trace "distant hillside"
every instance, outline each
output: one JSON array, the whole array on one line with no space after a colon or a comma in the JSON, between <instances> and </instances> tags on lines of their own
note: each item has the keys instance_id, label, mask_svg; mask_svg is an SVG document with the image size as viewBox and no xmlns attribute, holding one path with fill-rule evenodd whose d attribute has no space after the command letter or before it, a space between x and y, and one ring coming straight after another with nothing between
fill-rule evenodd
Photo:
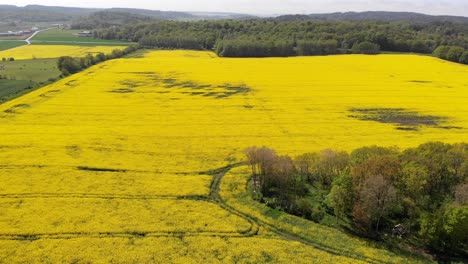
<instances>
[{"instance_id":1,"label":"distant hillside","mask_svg":"<svg viewBox=\"0 0 468 264\"><path fill-rule=\"evenodd\" d=\"M321 14L299 15L286 15L275 18L282 21L305 20L337 21L372 21L395 22L400 21L416 23L446 22L459 23L468 23L468 17L454 16L435 16L409 12L396 12L374 11L367 12L355 12L335 13Z\"/></svg>"},{"instance_id":2,"label":"distant hillside","mask_svg":"<svg viewBox=\"0 0 468 264\"><path fill-rule=\"evenodd\" d=\"M89 19L96 19L93 13L106 11L107 12L137 15L141 17L132 17L129 22L136 20L145 20L149 17L156 20L194 21L203 20L233 20L256 19L256 16L244 14L217 12L187 12L165 11L141 9L129 8L113 8L103 9L53 6L31 5L23 7L19 7L12 5L0 5L0 22L18 21L37 22L67 21ZM468 23L468 17L452 16L434 16L416 13L406 12L397 12L372 11L368 12L354 12L300 15L285 15L276 17L275 20L280 21L312 20L325 21L375 21L392 22L401 21L415 23L448 22L459 23ZM126 20L121 17L116 20L122 21ZM115 21L110 21L109 24L114 24Z\"/></svg>"},{"instance_id":3,"label":"distant hillside","mask_svg":"<svg viewBox=\"0 0 468 264\"><path fill-rule=\"evenodd\" d=\"M66 7L54 6L30 5L23 7L19 7L12 5L0 5L0 22L18 21L35 22L70 21L79 20L73 24L80 25L94 25L91 23L99 22L93 27L100 27L106 24L112 25L126 23L144 22L150 20L170 20L185 21L208 20L237 19L254 18L254 16L244 14L228 13L198 12L187 12L165 11L141 9L129 8L111 8L107 9L89 8ZM103 21L103 19L111 19L107 21Z\"/></svg>"},{"instance_id":4,"label":"distant hillside","mask_svg":"<svg viewBox=\"0 0 468 264\"><path fill-rule=\"evenodd\" d=\"M33 5L28 5L22 8L18 7L20 9L29 10L42 11L60 13L74 16L79 15L87 15L93 12L99 11L103 9L93 8L87 8L71 7L53 6Z\"/></svg>"},{"instance_id":5,"label":"distant hillside","mask_svg":"<svg viewBox=\"0 0 468 264\"><path fill-rule=\"evenodd\" d=\"M101 12L96 12L86 17L81 18L73 22L71 26L72 29L92 29L105 28L115 26L138 23L147 22L153 22L161 19L155 17L142 15L138 14L119 11L99 11ZM116 8L111 10L117 10Z\"/></svg>"},{"instance_id":6,"label":"distant hillside","mask_svg":"<svg viewBox=\"0 0 468 264\"><path fill-rule=\"evenodd\" d=\"M0 5L0 21L4 22L15 21L40 22L64 21L68 21L73 19L74 14L60 11L55 11L59 8L50 7L46 8L42 8L39 6L32 6L20 7L9 5Z\"/></svg>"},{"instance_id":7,"label":"distant hillside","mask_svg":"<svg viewBox=\"0 0 468 264\"><path fill-rule=\"evenodd\" d=\"M107 9L85 8L51 6L31 5L23 7L19 7L11 5L0 5L0 21L6 22L11 21L44 22L63 21L67 21L88 19L96 21L100 17L111 15L111 20L108 24L114 24L116 20L120 20L130 24L133 20L137 20L136 22L146 21L149 17L160 20L201 20L196 16L188 13L182 12L164 11L126 8L113 8ZM123 17L131 17L130 21L126 21ZM141 19L144 15L147 19ZM111 12L109 13L103 13L101 12ZM116 19L117 16L121 17ZM139 19L135 19L139 16Z\"/></svg>"}]
</instances>

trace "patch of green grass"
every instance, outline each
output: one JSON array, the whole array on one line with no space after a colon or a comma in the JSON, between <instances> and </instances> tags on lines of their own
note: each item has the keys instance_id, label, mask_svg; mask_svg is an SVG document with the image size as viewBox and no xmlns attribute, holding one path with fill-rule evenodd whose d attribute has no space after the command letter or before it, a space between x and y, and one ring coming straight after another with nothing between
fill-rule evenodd
<instances>
[{"instance_id":1,"label":"patch of green grass","mask_svg":"<svg viewBox=\"0 0 468 264\"><path fill-rule=\"evenodd\" d=\"M4 69L5 70L0 71L0 75L6 77L7 79L24 80L30 81L38 83L47 81L52 78L54 79L59 77L61 73L57 67L57 59L34 59L30 60L23 60L8 62L0 62Z\"/></svg>"},{"instance_id":2,"label":"patch of green grass","mask_svg":"<svg viewBox=\"0 0 468 264\"><path fill-rule=\"evenodd\" d=\"M54 81L59 78L61 74L56 65L57 61L56 59L39 59L35 60L27 60L7 62L0 62L1 68L4 69L0 71L0 103L13 99L36 89Z\"/></svg>"},{"instance_id":3,"label":"patch of green grass","mask_svg":"<svg viewBox=\"0 0 468 264\"><path fill-rule=\"evenodd\" d=\"M68 45L91 46L99 45L108 46L116 46L127 45L132 44L129 42L115 40L96 39L92 37L85 37L73 36L82 30L73 30L55 29L51 29L39 33L31 40L33 44L42 45Z\"/></svg>"},{"instance_id":4,"label":"patch of green grass","mask_svg":"<svg viewBox=\"0 0 468 264\"><path fill-rule=\"evenodd\" d=\"M7 101L20 96L32 90L33 90L33 83L25 80L7 80L1 79L0 82L0 103Z\"/></svg>"},{"instance_id":5,"label":"patch of green grass","mask_svg":"<svg viewBox=\"0 0 468 264\"><path fill-rule=\"evenodd\" d=\"M21 36L0 36L0 41L7 40L22 40L27 38L29 36L25 35L23 37L23 35Z\"/></svg>"},{"instance_id":6,"label":"patch of green grass","mask_svg":"<svg viewBox=\"0 0 468 264\"><path fill-rule=\"evenodd\" d=\"M17 41L11 40L1 41L0 39L0 51L9 49L20 46L25 45L26 45L26 42L24 41Z\"/></svg>"}]
</instances>

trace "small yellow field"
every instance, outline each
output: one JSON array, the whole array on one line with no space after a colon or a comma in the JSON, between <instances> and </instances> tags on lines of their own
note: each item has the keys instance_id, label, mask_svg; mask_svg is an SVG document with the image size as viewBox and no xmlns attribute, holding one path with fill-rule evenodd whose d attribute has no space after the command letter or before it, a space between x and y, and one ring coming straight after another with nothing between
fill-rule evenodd
<instances>
[{"instance_id":1,"label":"small yellow field","mask_svg":"<svg viewBox=\"0 0 468 264\"><path fill-rule=\"evenodd\" d=\"M16 60L23 60L49 58L57 58L63 56L79 57L83 57L90 53L94 55L95 54L101 52L105 54L109 54L115 49L123 49L127 46L78 46L56 45L26 45L4 51L0 51L0 58L10 58L12 57Z\"/></svg>"},{"instance_id":2,"label":"small yellow field","mask_svg":"<svg viewBox=\"0 0 468 264\"><path fill-rule=\"evenodd\" d=\"M264 220L245 204L237 211L234 199L227 207L215 199L216 184L211 181L217 174L216 169L243 161L242 149L254 145L265 145L291 155L328 148L350 150L366 145L410 147L429 141L468 142L468 67L428 57L415 55L341 56L255 59L225 59L208 52L180 51L153 51L140 58L111 60L0 106L0 263L24 262L90 262L97 263L120 262L126 263L163 262L192 263L235 262L242 263L277 262L290 263L293 255L296 263L353 263L378 259L387 262L401 263L405 260L391 252L376 248L364 240L355 238L347 243L340 231L328 229L320 234L327 236L323 245L302 244L291 237L273 232L267 225L277 225L273 220ZM354 109L402 109L424 116L440 116L440 124L418 124L411 127L356 118ZM293 227L290 220L283 228L292 234L313 233L306 224ZM60 57L65 51L52 51L58 46L28 46ZM87 52L106 51L98 47L93 51L79 47L65 54L76 56ZM21 48L9 51L19 55L0 55L27 58L32 51L20 53ZM243 182L232 178L232 189L238 191ZM221 196L228 192L221 182Z\"/></svg>"}]
</instances>

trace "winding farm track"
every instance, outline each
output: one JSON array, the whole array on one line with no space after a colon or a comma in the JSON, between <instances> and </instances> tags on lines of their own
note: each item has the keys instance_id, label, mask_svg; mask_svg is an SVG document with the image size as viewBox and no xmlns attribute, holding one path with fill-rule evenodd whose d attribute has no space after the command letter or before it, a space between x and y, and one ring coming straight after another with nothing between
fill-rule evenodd
<instances>
[{"instance_id":1,"label":"winding farm track","mask_svg":"<svg viewBox=\"0 0 468 264\"><path fill-rule=\"evenodd\" d=\"M27 44L27 45L31 45L31 39L37 35L38 33L48 30L53 29L55 28L46 28L48 29L44 29L36 31L30 36L25 40Z\"/></svg>"},{"instance_id":2,"label":"winding farm track","mask_svg":"<svg viewBox=\"0 0 468 264\"><path fill-rule=\"evenodd\" d=\"M253 216L240 211L226 203L220 195L220 187L224 176L233 168L244 165L246 163L236 163L238 164L229 165L225 167L214 170L218 173L213 174L213 179L210 188L210 199L219 204L224 209L244 219L252 224L252 230L249 234L252 236L257 235L260 228L263 228L274 233L284 240L292 241L296 241L308 246L336 255L344 255L335 249L309 240L296 235L296 234L286 231ZM367 257L348 251L344 256L371 263L385 263L380 260Z\"/></svg>"},{"instance_id":3,"label":"winding farm track","mask_svg":"<svg viewBox=\"0 0 468 264\"><path fill-rule=\"evenodd\" d=\"M31 45L31 39L37 35L39 33L48 30L53 29L55 28L48 28L44 29L36 31L26 39L22 40L0 40L0 42L12 42L23 41L27 44L19 46L8 49L9 50L16 49L25 46Z\"/></svg>"}]
</instances>

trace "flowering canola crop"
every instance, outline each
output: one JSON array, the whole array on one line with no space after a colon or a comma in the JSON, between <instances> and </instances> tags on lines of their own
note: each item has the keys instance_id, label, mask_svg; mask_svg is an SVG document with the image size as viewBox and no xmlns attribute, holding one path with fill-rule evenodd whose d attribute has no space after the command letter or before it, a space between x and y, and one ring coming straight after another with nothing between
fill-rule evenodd
<instances>
[{"instance_id":1,"label":"flowering canola crop","mask_svg":"<svg viewBox=\"0 0 468 264\"><path fill-rule=\"evenodd\" d=\"M348 150L367 145L410 147L429 141L459 142L468 140L468 67L428 57L412 55L341 56L252 59L221 59L209 52L180 51L153 51L140 58L110 60L0 106L0 161L0 260L8 262L107 262L118 261L139 263L148 262L288 262L293 258L299 263L360 262L359 258L351 256L338 256L298 242L292 242L261 228L255 233L252 221L208 199L213 170L244 160L242 150L251 145L264 145L290 155L330 148ZM355 118L352 109L403 109L420 115L441 117L441 124L419 124L401 129L398 124ZM381 252L361 241L358 252ZM46 46L44 53L57 46ZM402 260L389 257L388 262Z\"/></svg>"},{"instance_id":2,"label":"flowering canola crop","mask_svg":"<svg viewBox=\"0 0 468 264\"><path fill-rule=\"evenodd\" d=\"M126 46L79 46L57 45L27 45L3 51L0 51L0 58L10 58L12 57L16 60L42 59L45 58L57 58L63 56L79 57L83 57L89 54L94 54L102 52L102 53L107 54L111 53L114 49L124 49Z\"/></svg>"}]
</instances>

